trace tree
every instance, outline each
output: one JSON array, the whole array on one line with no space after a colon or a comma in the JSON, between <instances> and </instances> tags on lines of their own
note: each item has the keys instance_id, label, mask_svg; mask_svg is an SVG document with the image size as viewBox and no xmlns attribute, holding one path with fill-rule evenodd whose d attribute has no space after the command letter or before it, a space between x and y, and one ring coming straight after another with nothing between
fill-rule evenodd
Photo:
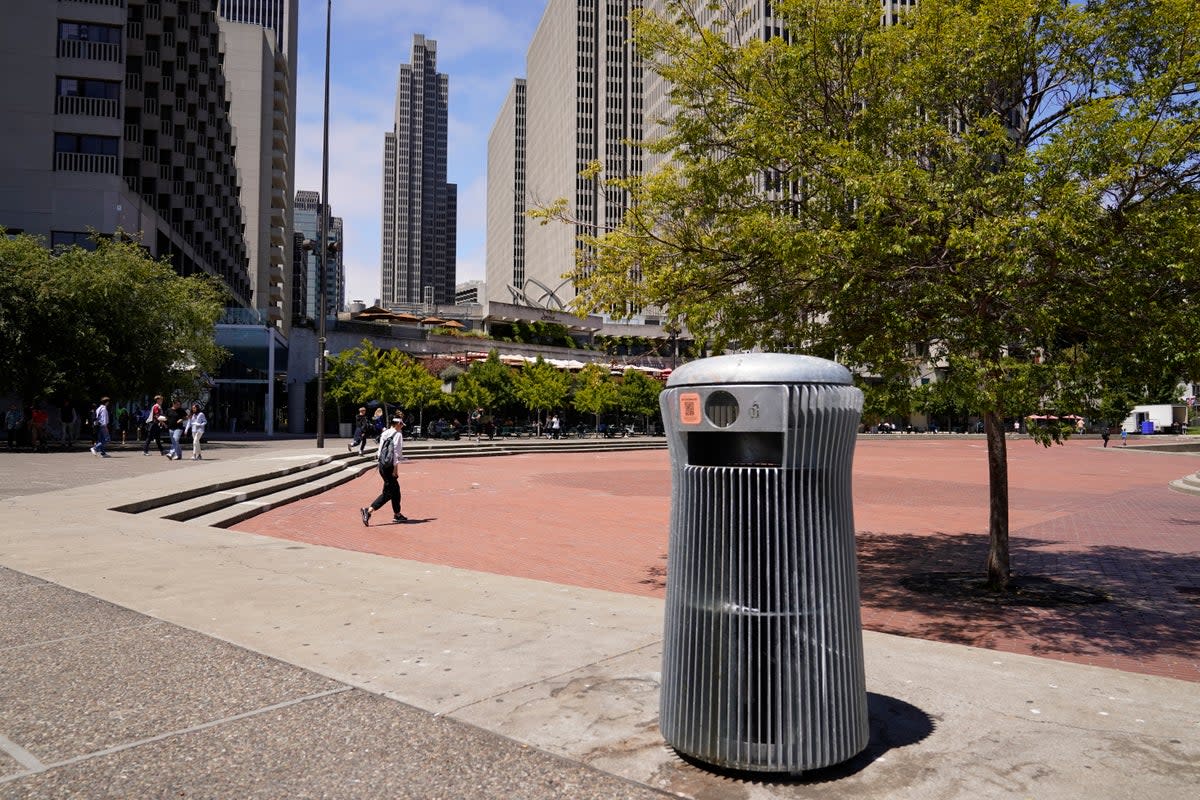
<instances>
[{"instance_id":1,"label":"tree","mask_svg":"<svg viewBox=\"0 0 1200 800\"><path fill-rule=\"evenodd\" d=\"M460 376L455 384L451 399L454 409L469 412L476 408L486 408L491 406L493 399L491 392L486 388L474 370L469 369L466 373Z\"/></svg>"},{"instance_id":2,"label":"tree","mask_svg":"<svg viewBox=\"0 0 1200 800\"><path fill-rule=\"evenodd\" d=\"M619 402L619 391L607 369L595 363L588 363L574 376L574 394L573 407L580 412L595 414L595 429L599 430L599 421L600 415L617 407Z\"/></svg>"},{"instance_id":3,"label":"tree","mask_svg":"<svg viewBox=\"0 0 1200 800\"><path fill-rule=\"evenodd\" d=\"M618 393L618 402L622 412L643 416L643 430L646 429L648 418L659 413L659 396L663 389L663 384L657 380L636 369L626 369Z\"/></svg>"},{"instance_id":4,"label":"tree","mask_svg":"<svg viewBox=\"0 0 1200 800\"><path fill-rule=\"evenodd\" d=\"M330 357L327 373L327 395L339 403L347 400L357 405L377 400L383 403L385 414L389 414L389 407L419 408L423 419L423 409L437 403L443 395L440 381L419 362L401 351L393 348L381 349L365 338L358 347L349 349Z\"/></svg>"},{"instance_id":5,"label":"tree","mask_svg":"<svg viewBox=\"0 0 1200 800\"><path fill-rule=\"evenodd\" d=\"M910 382L921 363L952 361L956 394L985 419L989 470L988 586L1002 592L1010 580L1006 420L1053 406L1061 414L1113 409L1114 398L1142 396L1163 377L1200 376L1200 340L1194 334L1200 283L1200 97L1200 9L1186 0L924 0L895 24L881 27L878 0L778 0L772 7L787 36L732 46L721 22L706 28L690 10L694 3L670 0L667 17L639 14L634 38L652 67L670 82L675 116L665 137L651 146L672 158L650 176L613 182L630 193L631 206L621 227L584 241L574 277L579 312L632 303L664 305L701 340L782 347L838 358L858 372ZM565 215L558 203L539 212L545 218Z\"/></svg>"},{"instance_id":6,"label":"tree","mask_svg":"<svg viewBox=\"0 0 1200 800\"><path fill-rule=\"evenodd\" d=\"M485 360L473 362L468 370L490 394L492 404L498 408L510 406L517 402L514 392L514 381L512 369L500 361L498 352L494 348L489 351L488 356Z\"/></svg>"},{"instance_id":7,"label":"tree","mask_svg":"<svg viewBox=\"0 0 1200 800\"><path fill-rule=\"evenodd\" d=\"M517 398L527 409L537 412L537 423L540 428L543 411L558 407L562 404L567 394L569 383L567 376L551 365L547 363L539 356L535 362L527 362L514 377L514 392Z\"/></svg>"},{"instance_id":8,"label":"tree","mask_svg":"<svg viewBox=\"0 0 1200 800\"><path fill-rule=\"evenodd\" d=\"M0 354L0 388L28 400L54 395L97 397L104 393L128 395L149 394L167 387L193 391L215 371L226 354L215 342L215 327L225 307L226 293L211 277L177 275L167 261L151 259L139 246L122 240L96 237L94 251L75 246L51 251L39 239L25 234L9 236L0 228L0 339L6 343Z\"/></svg>"},{"instance_id":9,"label":"tree","mask_svg":"<svg viewBox=\"0 0 1200 800\"><path fill-rule=\"evenodd\" d=\"M399 392L396 398L399 403L406 408L418 408L418 422L423 425L423 413L426 408L435 407L446 397L442 389L442 384L438 377L434 375L418 360L406 356L399 366L401 375Z\"/></svg>"}]
</instances>

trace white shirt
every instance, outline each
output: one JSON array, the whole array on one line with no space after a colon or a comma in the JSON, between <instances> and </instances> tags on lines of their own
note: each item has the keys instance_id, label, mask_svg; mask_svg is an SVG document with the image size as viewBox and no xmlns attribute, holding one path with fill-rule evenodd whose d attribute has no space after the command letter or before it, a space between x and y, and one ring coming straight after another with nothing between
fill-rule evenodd
<instances>
[{"instance_id":1,"label":"white shirt","mask_svg":"<svg viewBox=\"0 0 1200 800\"><path fill-rule=\"evenodd\" d=\"M394 443L392 456L394 465L401 463L402 459L403 441L403 435L393 427L390 427L381 433L379 448L382 448L384 443L389 439L395 438L396 442Z\"/></svg>"}]
</instances>

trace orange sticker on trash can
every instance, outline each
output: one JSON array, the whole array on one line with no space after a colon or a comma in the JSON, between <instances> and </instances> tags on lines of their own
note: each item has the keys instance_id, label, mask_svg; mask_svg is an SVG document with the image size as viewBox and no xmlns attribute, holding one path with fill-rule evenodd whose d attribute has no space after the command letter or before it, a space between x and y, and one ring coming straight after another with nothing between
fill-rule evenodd
<instances>
[{"instance_id":1,"label":"orange sticker on trash can","mask_svg":"<svg viewBox=\"0 0 1200 800\"><path fill-rule=\"evenodd\" d=\"M681 423L690 425L699 424L702 420L700 398L699 393L681 393L679 396L679 414Z\"/></svg>"}]
</instances>

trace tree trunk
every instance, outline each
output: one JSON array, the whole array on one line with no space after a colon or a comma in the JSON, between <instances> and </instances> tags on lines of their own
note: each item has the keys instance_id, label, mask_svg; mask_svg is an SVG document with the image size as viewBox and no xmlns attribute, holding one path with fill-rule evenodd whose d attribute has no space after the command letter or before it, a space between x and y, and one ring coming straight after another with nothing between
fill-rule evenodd
<instances>
[{"instance_id":1,"label":"tree trunk","mask_svg":"<svg viewBox=\"0 0 1200 800\"><path fill-rule=\"evenodd\" d=\"M988 449L989 495L989 550L987 562L987 586L991 591L1002 592L1007 589L1010 573L1009 533L1009 507L1006 438L1006 433L1001 419L995 411L987 411L984 416Z\"/></svg>"}]
</instances>

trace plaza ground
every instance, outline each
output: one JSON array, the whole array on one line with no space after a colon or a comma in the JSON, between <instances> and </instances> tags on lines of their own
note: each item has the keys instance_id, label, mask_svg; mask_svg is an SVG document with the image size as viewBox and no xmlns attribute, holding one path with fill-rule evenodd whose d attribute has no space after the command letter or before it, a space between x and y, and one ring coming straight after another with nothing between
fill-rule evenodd
<instances>
[{"instance_id":1,"label":"plaza ground","mask_svg":"<svg viewBox=\"0 0 1200 800\"><path fill-rule=\"evenodd\" d=\"M982 437L932 438L882 436L860 438L855 454L854 493L864 627L873 630L1200 682L1200 497L1169 491L1167 482L1200 469L1200 456L1101 445L1096 438L1045 448L1023 438L1009 442L1012 567L1016 574L1045 576L1110 594L1111 603L1053 608L1002 606L924 595L900 586L900 577L928 572L983 571L988 550L987 464ZM381 482L372 472L329 492L250 519L236 529L287 539L472 570L652 597L664 596L671 475L665 450L627 453L523 455L499 459L412 460L402 467L403 510L411 522L393 525L386 506L368 529L361 525L357 509L376 497Z\"/></svg>"},{"instance_id":2,"label":"plaza ground","mask_svg":"<svg viewBox=\"0 0 1200 800\"><path fill-rule=\"evenodd\" d=\"M1167 491L1168 481L1200 470L1197 456L1101 447L1088 439L1046 451L1025 440L1011 440L1014 568L1105 589L1113 601L1081 609L991 608L908 592L899 577L934 570L982 570L986 522L984 442L977 437L874 437L858 440L855 481L870 736L865 751L842 765L792 776L731 774L683 759L663 741L657 727L668 497L666 452L549 453L480 457L414 458L404 466L406 524L361 525L357 512L380 488L373 473L257 517L234 531L155 514L158 498L194 493L233 498L268 475L339 469L342 441L216 441L200 462L169 462L127 446L105 460L80 452L0 453L0 797L404 798L591 799L681 797L714 800L804 800L837 796L915 800L933 797L1176 800L1200 785L1200 683L1196 677L1198 497Z\"/></svg>"}]
</instances>

